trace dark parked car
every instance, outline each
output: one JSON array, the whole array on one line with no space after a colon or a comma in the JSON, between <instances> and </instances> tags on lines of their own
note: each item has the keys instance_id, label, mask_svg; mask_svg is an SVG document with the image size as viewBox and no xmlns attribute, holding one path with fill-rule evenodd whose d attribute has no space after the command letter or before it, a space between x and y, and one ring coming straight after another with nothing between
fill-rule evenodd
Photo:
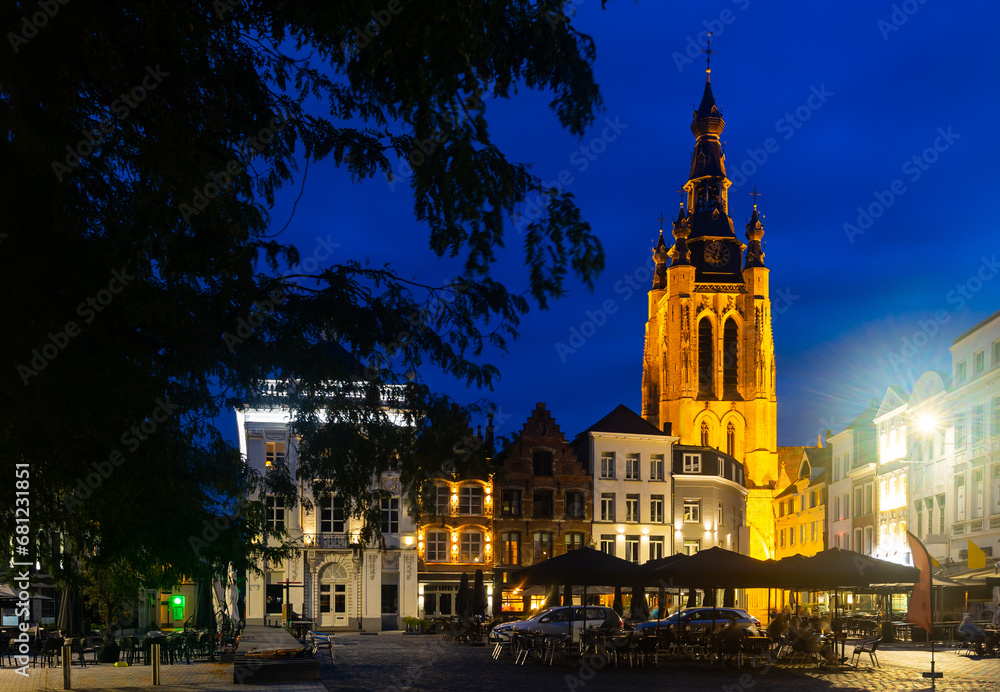
<instances>
[{"instance_id":1,"label":"dark parked car","mask_svg":"<svg viewBox=\"0 0 1000 692\"><path fill-rule=\"evenodd\" d=\"M492 629L491 637L495 638L492 633L531 632L540 632L546 634L568 634L571 618L573 628L623 628L622 619L610 608L599 606L561 606L544 609L526 619L501 624Z\"/></svg>"},{"instance_id":2,"label":"dark parked car","mask_svg":"<svg viewBox=\"0 0 1000 692\"><path fill-rule=\"evenodd\" d=\"M758 619L742 609L723 607L717 608L703 607L680 610L680 624L690 631L707 630L713 623L713 612L714 614L714 629L720 629L735 615L739 626L749 629L751 634L758 634L760 630L760 623ZM665 628L669 627L676 628L678 624L678 614L674 613L665 619L648 621L635 624L634 629L639 631L655 627Z\"/></svg>"}]
</instances>

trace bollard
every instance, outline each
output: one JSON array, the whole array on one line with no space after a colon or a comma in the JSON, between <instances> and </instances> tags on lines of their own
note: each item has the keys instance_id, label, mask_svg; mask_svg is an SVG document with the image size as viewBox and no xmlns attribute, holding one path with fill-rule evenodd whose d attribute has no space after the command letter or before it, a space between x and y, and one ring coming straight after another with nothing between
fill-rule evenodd
<instances>
[{"instance_id":1,"label":"bollard","mask_svg":"<svg viewBox=\"0 0 1000 692\"><path fill-rule=\"evenodd\" d=\"M63 690L68 690L72 689L71 684L71 646L65 644L62 648Z\"/></svg>"},{"instance_id":2,"label":"bollard","mask_svg":"<svg viewBox=\"0 0 1000 692\"><path fill-rule=\"evenodd\" d=\"M160 643L153 643L151 646L151 661L152 679L151 684L154 686L160 686Z\"/></svg>"}]
</instances>

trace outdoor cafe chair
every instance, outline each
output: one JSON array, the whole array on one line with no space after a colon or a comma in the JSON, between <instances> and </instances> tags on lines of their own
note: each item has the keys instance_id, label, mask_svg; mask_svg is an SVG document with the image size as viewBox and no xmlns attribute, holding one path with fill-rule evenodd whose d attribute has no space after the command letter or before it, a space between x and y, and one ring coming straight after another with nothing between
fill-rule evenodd
<instances>
[{"instance_id":1,"label":"outdoor cafe chair","mask_svg":"<svg viewBox=\"0 0 1000 692\"><path fill-rule=\"evenodd\" d=\"M654 663L658 668L658 650L659 652L658 639L656 636L641 636L630 639L630 659L634 657L640 666L644 666L646 658L652 656Z\"/></svg>"},{"instance_id":2,"label":"outdoor cafe chair","mask_svg":"<svg viewBox=\"0 0 1000 692\"><path fill-rule=\"evenodd\" d=\"M119 647L126 663L130 665L134 664L136 660L142 653L142 649L137 639L132 636L123 636L119 641Z\"/></svg>"},{"instance_id":3,"label":"outdoor cafe chair","mask_svg":"<svg viewBox=\"0 0 1000 692\"><path fill-rule=\"evenodd\" d=\"M5 635L0 635L0 668L4 667L3 660L5 656L7 659L9 664L13 665L13 651L10 645L10 637Z\"/></svg>"},{"instance_id":4,"label":"outdoor cafe chair","mask_svg":"<svg viewBox=\"0 0 1000 692\"><path fill-rule=\"evenodd\" d=\"M495 645L491 654L493 659L497 660L502 656L504 652L509 652L513 653L513 633L500 631L492 633L496 640L495 641Z\"/></svg>"},{"instance_id":5,"label":"outdoor cafe chair","mask_svg":"<svg viewBox=\"0 0 1000 692\"><path fill-rule=\"evenodd\" d=\"M42 657L42 665L55 665L59 658L64 641L62 637L51 637L40 641L42 642L40 653ZM35 662L37 665L37 654L36 652Z\"/></svg>"},{"instance_id":6,"label":"outdoor cafe chair","mask_svg":"<svg viewBox=\"0 0 1000 692\"><path fill-rule=\"evenodd\" d=\"M875 638L877 639L861 642L856 646L852 655L852 664L856 669L860 661L861 655L867 653L870 657L873 667L880 667L876 653L882 638Z\"/></svg>"},{"instance_id":7,"label":"outdoor cafe chair","mask_svg":"<svg viewBox=\"0 0 1000 692\"><path fill-rule=\"evenodd\" d=\"M80 664L85 667L87 663L86 654L90 653L92 658L91 662L96 663L96 650L91 646L87 646L86 638L80 637L67 638L64 644L70 646L71 654L71 659L75 655Z\"/></svg>"}]
</instances>

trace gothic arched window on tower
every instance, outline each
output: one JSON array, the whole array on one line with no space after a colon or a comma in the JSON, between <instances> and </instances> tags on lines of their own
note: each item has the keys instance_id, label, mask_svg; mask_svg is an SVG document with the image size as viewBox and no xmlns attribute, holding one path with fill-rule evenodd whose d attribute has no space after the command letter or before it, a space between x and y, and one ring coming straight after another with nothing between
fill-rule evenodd
<instances>
[{"instance_id":1,"label":"gothic arched window on tower","mask_svg":"<svg viewBox=\"0 0 1000 692\"><path fill-rule=\"evenodd\" d=\"M735 320L730 319L726 321L723 333L723 371L724 399L738 398L739 347L738 349L738 330Z\"/></svg>"},{"instance_id":2,"label":"gothic arched window on tower","mask_svg":"<svg viewBox=\"0 0 1000 692\"><path fill-rule=\"evenodd\" d=\"M708 447L709 445L709 426L707 421L703 421L700 428L701 440L701 446Z\"/></svg>"},{"instance_id":3,"label":"gothic arched window on tower","mask_svg":"<svg viewBox=\"0 0 1000 692\"><path fill-rule=\"evenodd\" d=\"M714 398L714 390L713 333L711 321L707 317L700 320L698 330L698 367L699 397L706 398Z\"/></svg>"},{"instance_id":4,"label":"gothic arched window on tower","mask_svg":"<svg viewBox=\"0 0 1000 692\"><path fill-rule=\"evenodd\" d=\"M736 452L735 431L735 427L731 421L727 425L726 435L727 443L727 454L735 457Z\"/></svg>"}]
</instances>

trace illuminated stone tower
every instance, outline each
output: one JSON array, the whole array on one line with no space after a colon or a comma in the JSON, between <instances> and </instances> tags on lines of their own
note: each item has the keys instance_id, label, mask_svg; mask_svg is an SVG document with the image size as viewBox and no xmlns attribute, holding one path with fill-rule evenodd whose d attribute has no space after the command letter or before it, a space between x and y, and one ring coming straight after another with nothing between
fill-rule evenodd
<instances>
[{"instance_id":1,"label":"illuminated stone tower","mask_svg":"<svg viewBox=\"0 0 1000 692\"><path fill-rule=\"evenodd\" d=\"M646 327L642 389L642 416L662 429L668 421L682 444L717 448L744 462L748 487L747 514L749 553L757 558L772 557L775 542L771 502L778 473L774 356L768 274L761 242L764 231L755 201L752 215L746 226L746 245L737 238L729 212L728 187L720 136L725 124L712 93L709 68L702 102L694 113L691 129L696 138L689 178L684 188L688 196L672 226L673 242L669 250L662 231L654 251L655 269Z\"/></svg>"}]
</instances>

